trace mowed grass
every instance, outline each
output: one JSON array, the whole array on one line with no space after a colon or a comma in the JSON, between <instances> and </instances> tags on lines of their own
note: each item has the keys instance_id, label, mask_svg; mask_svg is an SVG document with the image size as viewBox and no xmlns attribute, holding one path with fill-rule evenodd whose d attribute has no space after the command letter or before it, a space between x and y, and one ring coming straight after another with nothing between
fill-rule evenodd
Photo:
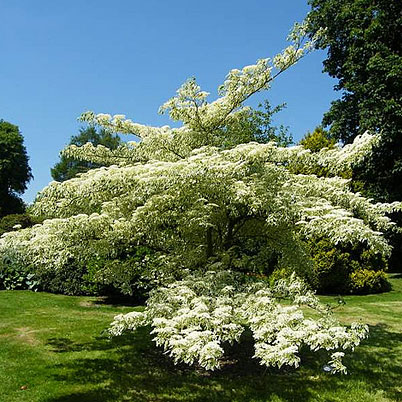
<instances>
[{"instance_id":1,"label":"mowed grass","mask_svg":"<svg viewBox=\"0 0 402 402\"><path fill-rule=\"evenodd\" d=\"M116 314L142 308L109 304L92 297L73 297L24 291L0 291L0 402L44 401L48 402L125 401L321 401L385 402L402 400L402 276L394 275L391 279L393 290L387 294L345 297L346 304L335 309L337 317L345 324L358 320L370 324L370 336L346 361L350 375L333 375L321 370L327 358L322 354L302 353L303 365L298 369L265 369L252 358L252 346L247 336L242 346L233 349L221 370L211 373L181 365L176 366L159 350L155 348L146 329L118 338L108 339L103 332ZM336 305L337 298L326 296L321 300Z\"/></svg>"}]
</instances>

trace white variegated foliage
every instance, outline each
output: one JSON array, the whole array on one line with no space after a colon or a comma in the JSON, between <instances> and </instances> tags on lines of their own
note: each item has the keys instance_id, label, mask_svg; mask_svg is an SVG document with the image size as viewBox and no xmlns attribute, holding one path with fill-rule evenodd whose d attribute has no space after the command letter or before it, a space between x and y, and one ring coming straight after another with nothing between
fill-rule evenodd
<instances>
[{"instance_id":1,"label":"white variegated foliage","mask_svg":"<svg viewBox=\"0 0 402 402\"><path fill-rule=\"evenodd\" d=\"M134 330L141 326L151 325L155 343L161 347L177 362L181 361L190 364L196 363L209 370L219 368L224 355L224 346L238 342L246 327L250 329L255 342L255 356L262 365L282 367L284 365L298 367L301 360L299 354L301 347L306 346L314 351L325 350L330 352L332 372L346 372L346 367L341 363L345 350L353 350L367 335L368 329L367 325L354 324L348 329L340 325L333 317L330 310L319 303L318 299L304 284L294 276L287 280L281 280L272 288L263 283L244 283L244 278L227 271L208 272L202 275L191 275L186 279L155 290L149 298L145 311L117 315L109 330L112 335L120 335L127 330Z\"/></svg>"}]
</instances>

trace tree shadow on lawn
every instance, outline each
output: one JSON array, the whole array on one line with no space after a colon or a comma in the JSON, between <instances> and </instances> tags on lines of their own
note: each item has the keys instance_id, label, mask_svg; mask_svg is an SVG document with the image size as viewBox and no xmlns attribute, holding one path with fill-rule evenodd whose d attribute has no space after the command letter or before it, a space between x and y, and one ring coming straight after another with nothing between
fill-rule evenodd
<instances>
[{"instance_id":1,"label":"tree shadow on lawn","mask_svg":"<svg viewBox=\"0 0 402 402\"><path fill-rule=\"evenodd\" d=\"M143 295L137 295L135 294L131 296L118 294L116 295L111 294L104 296L99 296L93 301L93 305L106 306L117 307L126 306L131 306L135 307L139 306L144 305L147 298Z\"/></svg>"},{"instance_id":2,"label":"tree shadow on lawn","mask_svg":"<svg viewBox=\"0 0 402 402\"><path fill-rule=\"evenodd\" d=\"M302 352L302 369L267 369L252 358L253 350L251 337L246 335L241 345L236 345L231 348L221 370L214 372L207 372L200 368L173 364L171 359L154 346L147 328L139 330L135 333L109 340L103 337L96 338L94 342L86 344L72 344L59 337L59 343L52 341L57 352L84 351L108 351L108 357L80 358L52 367L53 379L80 388L87 386L88 390L48 399L45 402L157 401L267 401L271 400L296 401L314 401L318 395L324 393L328 394L326 401L337 400L330 397L329 390L334 395L350 381L359 382L358 387L365 383L366 391L375 393L382 390L388 398L399 400L398 386L402 376L401 361L396 358L394 349L402 343L402 334L388 331L386 326L378 325L370 328L370 338L346 360L351 376L332 375L323 372L322 368L327 359L322 353L318 358L316 353Z\"/></svg>"},{"instance_id":3,"label":"tree shadow on lawn","mask_svg":"<svg viewBox=\"0 0 402 402\"><path fill-rule=\"evenodd\" d=\"M378 324L374 326L370 326L369 338L349 357L345 361L351 375L371 385L373 390L383 390L386 396L392 400L398 401L402 401L402 333L389 330L389 326L385 324Z\"/></svg>"}]
</instances>

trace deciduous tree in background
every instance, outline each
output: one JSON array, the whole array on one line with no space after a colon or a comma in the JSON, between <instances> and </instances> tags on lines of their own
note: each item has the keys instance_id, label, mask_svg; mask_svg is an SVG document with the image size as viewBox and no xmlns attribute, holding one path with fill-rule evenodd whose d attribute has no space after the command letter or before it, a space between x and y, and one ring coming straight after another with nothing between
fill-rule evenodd
<instances>
[{"instance_id":1,"label":"deciduous tree in background","mask_svg":"<svg viewBox=\"0 0 402 402\"><path fill-rule=\"evenodd\" d=\"M363 191L379 200L389 201L402 199L402 50L401 41L402 19L402 2L383 0L310 0L311 8L309 15L309 32L313 35L319 30L326 30L316 43L316 47L329 50L324 64L324 71L339 81L335 88L342 93L342 98L333 102L330 109L324 116L323 124L330 127L330 132L333 137L346 143L352 142L356 136L368 130L380 133L380 140L371 154L354 168L354 179L363 182Z\"/></svg>"},{"instance_id":2,"label":"deciduous tree in background","mask_svg":"<svg viewBox=\"0 0 402 402\"><path fill-rule=\"evenodd\" d=\"M380 133L380 139L371 153L354 165L352 170L353 188L376 200L390 202L402 199L402 50L401 41L402 21L402 2L383 0L310 0L311 7L309 32L313 35L319 30L326 30L316 43L316 47L328 50L327 58L324 62L324 71L339 81L335 88L342 93L341 99L334 101L329 111L324 115L323 124L330 127L330 133L333 137L346 143L352 142L355 137L367 130ZM390 268L399 272L402 266L402 235L393 230L387 232L387 236L394 248L390 261ZM391 217L402 227L402 214L397 213Z\"/></svg>"},{"instance_id":3,"label":"deciduous tree in background","mask_svg":"<svg viewBox=\"0 0 402 402\"><path fill-rule=\"evenodd\" d=\"M18 197L26 190L28 182L32 179L31 170L28 163L28 158L23 138L17 126L5 121L0 120L0 217L9 214L16 213L20 213L24 211L24 202Z\"/></svg>"},{"instance_id":4,"label":"deciduous tree in background","mask_svg":"<svg viewBox=\"0 0 402 402\"><path fill-rule=\"evenodd\" d=\"M336 140L329 135L328 131L324 130L321 126L314 128L313 132L307 132L304 136L300 141L299 144L313 152L318 152L324 148L333 149L335 148Z\"/></svg>"}]
</instances>

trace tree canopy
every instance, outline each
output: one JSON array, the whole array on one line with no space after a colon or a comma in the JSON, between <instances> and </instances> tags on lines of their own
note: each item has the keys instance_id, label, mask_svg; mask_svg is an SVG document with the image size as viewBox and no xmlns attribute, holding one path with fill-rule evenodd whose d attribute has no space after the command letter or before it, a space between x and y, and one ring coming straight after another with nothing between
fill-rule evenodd
<instances>
[{"instance_id":1,"label":"tree canopy","mask_svg":"<svg viewBox=\"0 0 402 402\"><path fill-rule=\"evenodd\" d=\"M354 349L366 335L367 327L359 323L346 328L339 325L328 310L295 276L279 281L272 288L263 278L276 267L287 267L296 272L308 268L310 262L301 238L324 235L336 243L363 242L379 255L389 255L390 249L381 232L394 225L385 213L402 209L401 203L375 204L350 190L348 181L338 176L371 151L379 138L367 132L345 147L312 152L302 146L283 147L273 142L261 143L254 141L243 143L243 138L233 139L232 134L250 115L250 109L243 104L253 94L269 88L272 81L312 49L314 44L306 39L305 25L296 25L290 35L291 45L272 59L260 59L253 65L231 70L218 90L218 98L208 102L209 94L201 89L194 79L188 80L160 109L182 125L178 127L151 127L134 122L122 115L83 113L81 120L113 132L136 134L142 141L128 143L114 150L88 143L80 147L72 144L63 151L64 155L105 165L64 182L52 182L37 196L32 213L48 217L43 224L5 234L0 240L0 253L23 265L49 271L86 263L95 257L113 260L121 249L128 253L132 248L145 247L151 252L144 259L155 287L151 293L144 313L133 312L116 318L110 330L113 334L150 324L157 343L176 360L191 364L197 362L207 369L218 368L224 354L224 345L238 341L245 328L251 329L255 343L255 357L266 366L300 365L300 349L305 346L314 351L321 349L328 351L333 372L346 370L341 361L346 350ZM327 177L319 177L312 173L319 167L326 167ZM117 276L118 271L98 272L104 278ZM312 317L305 315L304 307L315 311Z\"/></svg>"},{"instance_id":2,"label":"tree canopy","mask_svg":"<svg viewBox=\"0 0 402 402\"><path fill-rule=\"evenodd\" d=\"M95 146L101 145L112 150L117 149L122 143L120 137L109 132L101 129L97 131L95 127L81 128L79 134L71 137L70 145L82 146L87 143L91 143ZM51 170L51 175L54 180L61 182L77 176L77 174L87 172L87 171L101 166L100 164L79 160L63 155L61 155L60 161L56 163L54 167Z\"/></svg>"},{"instance_id":3,"label":"tree canopy","mask_svg":"<svg viewBox=\"0 0 402 402\"><path fill-rule=\"evenodd\" d=\"M324 71L339 81L335 88L341 92L341 98L333 102L330 109L324 116L323 122L325 126L330 126L330 132L333 137L347 143L352 142L355 137L367 130L381 134L381 139L370 156L364 159L362 164L354 168L354 178L363 182L365 191L379 200L402 200L402 61L400 33L402 28L402 3L398 1L376 0L310 0L311 10L308 16L310 34L314 35L319 30L326 32L316 42L317 47L328 50L327 58L324 62Z\"/></svg>"},{"instance_id":4,"label":"tree canopy","mask_svg":"<svg viewBox=\"0 0 402 402\"><path fill-rule=\"evenodd\" d=\"M9 214L22 212L24 205L18 195L23 193L26 189L28 183L32 178L31 170L28 163L28 158L23 138L17 126L0 119L0 217Z\"/></svg>"},{"instance_id":5,"label":"tree canopy","mask_svg":"<svg viewBox=\"0 0 402 402\"><path fill-rule=\"evenodd\" d=\"M316 43L319 48L328 49L327 58L324 62L324 71L339 81L335 89L342 91L342 99L333 102L330 111L324 116L324 122L331 125L330 131L334 137L345 142L351 142L359 134L369 129L378 132L401 118L402 60L400 37L400 31L402 23L402 6L400 2L380 0L310 0L312 10L309 14L310 30L313 34L319 30L325 29L325 33Z\"/></svg>"}]
</instances>

